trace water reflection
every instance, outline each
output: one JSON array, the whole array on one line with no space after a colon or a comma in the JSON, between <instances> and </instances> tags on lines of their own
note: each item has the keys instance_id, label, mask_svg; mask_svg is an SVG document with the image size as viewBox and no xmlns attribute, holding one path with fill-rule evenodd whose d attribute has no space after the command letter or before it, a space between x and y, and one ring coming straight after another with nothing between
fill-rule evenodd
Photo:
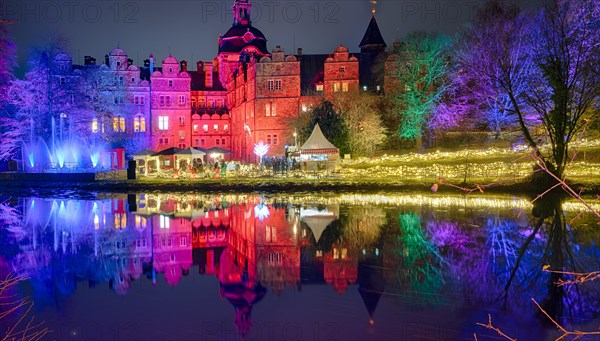
<instances>
[{"instance_id":1,"label":"water reflection","mask_svg":"<svg viewBox=\"0 0 600 341\"><path fill-rule=\"evenodd\" d=\"M357 289L372 327L378 305L383 295L397 296L403 305L427 309L457 305L467 310L507 308L515 317L536 315L529 299L535 297L552 316L560 316L563 323L575 325L597 319L600 307L598 285L592 283L568 289L554 285L561 275L541 272L542 266L571 271L593 271L599 269L598 232L587 227L596 223L575 204L561 206L561 200L541 201L532 207L526 199L477 197L396 196L262 197L255 195L181 195L144 194L99 198L95 200L21 198L1 207L2 265L20 274L30 273L35 300L42 304L58 293L64 296L75 294L78 282L87 281L89 286L108 285L117 295L127 295L135 281L150 281L155 285L162 280L175 287L194 271L218 279L220 296L234 307L234 324L242 336L252 330L252 309L270 292L280 296L285 290L299 291L304 285L326 284L340 294Z\"/></svg>"}]
</instances>

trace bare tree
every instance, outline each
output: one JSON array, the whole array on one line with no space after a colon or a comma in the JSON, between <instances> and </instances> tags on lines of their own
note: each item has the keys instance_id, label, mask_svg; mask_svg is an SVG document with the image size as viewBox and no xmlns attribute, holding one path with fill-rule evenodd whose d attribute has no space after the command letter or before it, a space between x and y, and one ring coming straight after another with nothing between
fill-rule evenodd
<instances>
[{"instance_id":1,"label":"bare tree","mask_svg":"<svg viewBox=\"0 0 600 341\"><path fill-rule=\"evenodd\" d=\"M597 101L600 95L600 79L598 75L600 47L600 35L598 31L599 2L591 0L574 1L562 0L550 0L539 14L523 13L513 8L505 8L496 0L479 12L477 22L466 35L464 52L457 61L478 83L480 87L490 89L490 97L496 95L501 109L511 112L515 117L527 143L558 178L563 178L566 166L571 157L570 144L584 128L588 120L598 115ZM531 123L536 119L542 128L543 136L536 136L536 125ZM545 138L549 141L549 151L544 150L540 144ZM501 103L505 95L510 103L504 107Z\"/></svg>"}]
</instances>

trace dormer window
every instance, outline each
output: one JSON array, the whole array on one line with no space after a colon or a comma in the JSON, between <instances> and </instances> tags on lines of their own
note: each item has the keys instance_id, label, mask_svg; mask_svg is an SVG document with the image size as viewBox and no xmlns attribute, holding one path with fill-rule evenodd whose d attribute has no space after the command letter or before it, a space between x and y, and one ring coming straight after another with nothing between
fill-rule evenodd
<instances>
[{"instance_id":1,"label":"dormer window","mask_svg":"<svg viewBox=\"0 0 600 341\"><path fill-rule=\"evenodd\" d=\"M323 84L316 84L316 91L321 92L322 92L324 87Z\"/></svg>"}]
</instances>

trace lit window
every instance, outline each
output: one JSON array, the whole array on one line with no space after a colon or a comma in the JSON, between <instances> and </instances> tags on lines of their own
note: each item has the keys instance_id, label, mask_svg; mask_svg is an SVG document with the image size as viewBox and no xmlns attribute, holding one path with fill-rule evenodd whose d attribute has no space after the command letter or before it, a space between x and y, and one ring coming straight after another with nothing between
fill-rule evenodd
<instances>
[{"instance_id":1,"label":"lit window","mask_svg":"<svg viewBox=\"0 0 600 341\"><path fill-rule=\"evenodd\" d=\"M199 128L198 124L194 124L193 127L194 132L198 132Z\"/></svg>"},{"instance_id":2,"label":"lit window","mask_svg":"<svg viewBox=\"0 0 600 341\"><path fill-rule=\"evenodd\" d=\"M92 123L92 133L97 133L98 131L98 122L97 118L93 118Z\"/></svg>"},{"instance_id":3,"label":"lit window","mask_svg":"<svg viewBox=\"0 0 600 341\"><path fill-rule=\"evenodd\" d=\"M266 242L277 242L277 240L276 227L266 226L265 228L266 238Z\"/></svg>"},{"instance_id":4,"label":"lit window","mask_svg":"<svg viewBox=\"0 0 600 341\"><path fill-rule=\"evenodd\" d=\"M348 92L348 84L347 82L343 82L342 85L342 91L344 92Z\"/></svg>"},{"instance_id":5,"label":"lit window","mask_svg":"<svg viewBox=\"0 0 600 341\"><path fill-rule=\"evenodd\" d=\"M185 138L185 132L183 131L179 131L179 134L180 140L184 140Z\"/></svg>"},{"instance_id":6,"label":"lit window","mask_svg":"<svg viewBox=\"0 0 600 341\"><path fill-rule=\"evenodd\" d=\"M320 92L324 90L324 85L321 83L317 84L316 85L316 91Z\"/></svg>"},{"instance_id":7,"label":"lit window","mask_svg":"<svg viewBox=\"0 0 600 341\"><path fill-rule=\"evenodd\" d=\"M334 82L334 92L339 92L340 90L340 83L336 82L335 84Z\"/></svg>"},{"instance_id":8,"label":"lit window","mask_svg":"<svg viewBox=\"0 0 600 341\"><path fill-rule=\"evenodd\" d=\"M302 112L307 112L308 110L307 106L306 104L302 104Z\"/></svg>"},{"instance_id":9,"label":"lit window","mask_svg":"<svg viewBox=\"0 0 600 341\"><path fill-rule=\"evenodd\" d=\"M125 118L123 117L114 117L113 120L113 128L114 132L125 132Z\"/></svg>"},{"instance_id":10,"label":"lit window","mask_svg":"<svg viewBox=\"0 0 600 341\"><path fill-rule=\"evenodd\" d=\"M228 125L229 124L224 124L224 131L228 131L228 127L229 129Z\"/></svg>"},{"instance_id":11,"label":"lit window","mask_svg":"<svg viewBox=\"0 0 600 341\"><path fill-rule=\"evenodd\" d=\"M377 85L376 87L377 91L380 91L381 89L380 85Z\"/></svg>"},{"instance_id":12,"label":"lit window","mask_svg":"<svg viewBox=\"0 0 600 341\"><path fill-rule=\"evenodd\" d=\"M159 130L168 130L169 123L168 122L168 116L159 116Z\"/></svg>"},{"instance_id":13,"label":"lit window","mask_svg":"<svg viewBox=\"0 0 600 341\"><path fill-rule=\"evenodd\" d=\"M265 107L266 116L276 116L276 104L271 102L266 104Z\"/></svg>"},{"instance_id":14,"label":"lit window","mask_svg":"<svg viewBox=\"0 0 600 341\"><path fill-rule=\"evenodd\" d=\"M134 117L134 132L145 132L146 130L145 121L145 117L144 117L140 114L139 114Z\"/></svg>"},{"instance_id":15,"label":"lit window","mask_svg":"<svg viewBox=\"0 0 600 341\"><path fill-rule=\"evenodd\" d=\"M208 128L209 130L208 125L209 124L205 124L204 126L203 124L203 130L204 132L208 132Z\"/></svg>"},{"instance_id":16,"label":"lit window","mask_svg":"<svg viewBox=\"0 0 600 341\"><path fill-rule=\"evenodd\" d=\"M170 227L170 220L167 216L161 215L160 216L160 228L163 229L169 229Z\"/></svg>"},{"instance_id":17,"label":"lit window","mask_svg":"<svg viewBox=\"0 0 600 341\"><path fill-rule=\"evenodd\" d=\"M213 131L218 131L218 124L214 124L213 129L215 130Z\"/></svg>"}]
</instances>

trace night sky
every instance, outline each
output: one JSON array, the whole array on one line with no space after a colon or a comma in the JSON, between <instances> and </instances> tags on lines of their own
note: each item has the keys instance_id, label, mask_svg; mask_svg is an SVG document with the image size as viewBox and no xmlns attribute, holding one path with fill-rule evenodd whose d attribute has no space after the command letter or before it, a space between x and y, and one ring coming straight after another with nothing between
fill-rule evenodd
<instances>
[{"instance_id":1,"label":"night sky","mask_svg":"<svg viewBox=\"0 0 600 341\"><path fill-rule=\"evenodd\" d=\"M1 0L0 17L15 20L16 24L12 25L11 32L18 49L21 64L33 46L60 34L69 42L68 50L76 63L83 63L83 56L90 55L102 61L104 55L117 46L125 50L138 66L151 52L159 62L170 53L180 60L185 58L193 66L197 60L212 60L217 54L217 36L226 32L232 23L231 6L234 0L61 0ZM261 30L267 37L269 51L279 44L289 54L301 46L305 53L331 53L340 44L347 46L353 52L358 52L358 45L370 20L372 4L367 0L320 1L314 0L254 0L253 5L253 25ZM482 4L480 0L378 0L376 14L380 28L389 47L394 40L414 31L433 31L452 34L473 17L474 9ZM537 1L518 2L527 6Z\"/></svg>"}]
</instances>

